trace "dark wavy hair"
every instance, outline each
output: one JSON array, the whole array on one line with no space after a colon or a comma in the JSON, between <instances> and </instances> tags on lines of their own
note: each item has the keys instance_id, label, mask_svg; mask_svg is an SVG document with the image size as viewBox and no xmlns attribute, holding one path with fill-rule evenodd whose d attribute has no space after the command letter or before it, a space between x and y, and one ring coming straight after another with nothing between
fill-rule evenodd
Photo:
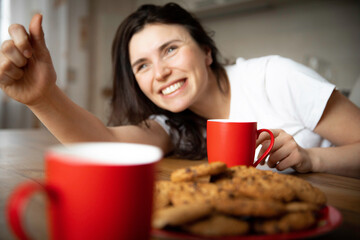
<instances>
[{"instance_id":1,"label":"dark wavy hair","mask_svg":"<svg viewBox=\"0 0 360 240\"><path fill-rule=\"evenodd\" d=\"M131 67L129 52L129 43L133 35L142 30L148 24L156 23L167 24L175 24L183 26L190 34L200 47L210 49L213 61L210 66L216 77L218 86L222 92L228 91L228 86L227 77L223 65L218 61L219 52L214 42L208 33L204 29L198 20L188 12L175 3L169 3L163 6L149 5L142 5L122 22L117 31L113 42L112 51L113 77L113 93L111 101L112 110L109 121L109 125L138 125L147 121L151 115L165 115L167 118L166 123L170 128L170 136L174 145L174 150L173 154L178 157L194 159L200 159L206 157L206 139L204 135L206 128L206 119L197 115L188 109L178 113L174 113L160 108L147 98L138 85Z\"/></svg>"}]
</instances>

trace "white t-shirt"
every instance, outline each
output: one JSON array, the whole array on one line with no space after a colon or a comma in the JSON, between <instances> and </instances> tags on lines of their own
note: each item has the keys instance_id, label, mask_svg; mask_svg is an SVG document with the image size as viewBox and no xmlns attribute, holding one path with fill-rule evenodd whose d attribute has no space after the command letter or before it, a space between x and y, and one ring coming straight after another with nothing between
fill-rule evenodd
<instances>
[{"instance_id":1,"label":"white t-shirt","mask_svg":"<svg viewBox=\"0 0 360 240\"><path fill-rule=\"evenodd\" d=\"M278 56L267 56L248 60L242 58L238 58L235 64L225 68L229 78L231 91L230 119L245 121L249 120L258 122L258 129L264 128L273 129L282 129L294 137L295 141L301 146L305 148L314 147L326 147L332 144L315 133L313 131L322 115L328 100L333 91L335 86L327 81L314 71L302 65L291 60ZM169 128L165 123L165 116L151 116L156 121L169 133Z\"/></svg>"},{"instance_id":2,"label":"white t-shirt","mask_svg":"<svg viewBox=\"0 0 360 240\"><path fill-rule=\"evenodd\" d=\"M259 58L247 60L241 58L237 59L236 64L226 67L226 71L229 78L231 89L231 94L230 119L249 119L258 121L258 128L282 129L294 137L295 141L301 146L305 148L314 147L322 147L331 146L330 142L324 139L313 131L320 119L326 106L327 102L335 87L314 71L302 65L291 60L278 56L267 56Z\"/></svg>"}]
</instances>

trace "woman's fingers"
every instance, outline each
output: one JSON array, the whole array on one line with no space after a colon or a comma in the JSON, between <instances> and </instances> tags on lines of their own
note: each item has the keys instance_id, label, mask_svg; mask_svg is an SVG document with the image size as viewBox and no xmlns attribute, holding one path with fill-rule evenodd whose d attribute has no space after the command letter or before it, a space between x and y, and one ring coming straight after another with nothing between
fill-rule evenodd
<instances>
[{"instance_id":1,"label":"woman's fingers","mask_svg":"<svg viewBox=\"0 0 360 240\"><path fill-rule=\"evenodd\" d=\"M35 14L32 19L29 26L29 31L32 41L33 44L37 44L41 46L41 47L45 46L44 31L43 33L42 24L42 15L40 14Z\"/></svg>"},{"instance_id":2,"label":"woman's fingers","mask_svg":"<svg viewBox=\"0 0 360 240\"><path fill-rule=\"evenodd\" d=\"M9 28L9 33L11 37L11 40L7 40L3 42L1 46L0 59L0 84L4 86L12 84L13 82L22 78L24 73L22 67L26 66L29 57L31 57L32 48L29 41L29 36L23 26L18 24L12 24Z\"/></svg>"},{"instance_id":3,"label":"woman's fingers","mask_svg":"<svg viewBox=\"0 0 360 240\"><path fill-rule=\"evenodd\" d=\"M295 151L297 147L297 145L292 136L288 134L284 131L280 129L274 129L272 131L275 139L273 147L270 152L270 155L267 162L268 166L272 168L277 167L278 169L280 163L291 155L293 151ZM262 146L260 151L258 155L258 159L262 154L264 154L270 144L270 137L265 134L259 136L259 141L261 141ZM280 166L284 166L284 163L281 165ZM285 162L289 162L287 159Z\"/></svg>"},{"instance_id":4,"label":"woman's fingers","mask_svg":"<svg viewBox=\"0 0 360 240\"><path fill-rule=\"evenodd\" d=\"M268 164L270 167L274 167L281 161L288 157L292 152L296 150L297 146L297 145L293 137L285 132L280 132L276 138L274 146L271 152L271 154L268 160Z\"/></svg>"},{"instance_id":5,"label":"woman's fingers","mask_svg":"<svg viewBox=\"0 0 360 240\"><path fill-rule=\"evenodd\" d=\"M20 68L15 65L1 52L0 53L0 83L4 85L8 85L12 83L13 83L13 81L21 79L23 77L24 71Z\"/></svg>"},{"instance_id":6,"label":"woman's fingers","mask_svg":"<svg viewBox=\"0 0 360 240\"><path fill-rule=\"evenodd\" d=\"M272 168L277 166L280 163L286 159L295 151L296 151L296 145L295 147L293 146L297 144L295 142L283 141L281 145L271 154L268 160L268 166Z\"/></svg>"},{"instance_id":7,"label":"woman's fingers","mask_svg":"<svg viewBox=\"0 0 360 240\"><path fill-rule=\"evenodd\" d=\"M9 28L9 33L12 39L14 44L23 57L28 58L30 58L32 54L32 48L29 40L29 36L24 27L25 26L23 26L19 24L12 24Z\"/></svg>"},{"instance_id":8,"label":"woman's fingers","mask_svg":"<svg viewBox=\"0 0 360 240\"><path fill-rule=\"evenodd\" d=\"M279 129L272 130L275 140L274 144L269 157L267 163L270 168L276 168L281 171L291 167L300 172L308 172L311 168L311 161L308 152L297 144L294 138L283 130ZM259 153L258 158L266 151L270 144L270 137L265 134L260 134L257 144L262 144L262 147ZM264 164L264 162L261 163Z\"/></svg>"},{"instance_id":9,"label":"woman's fingers","mask_svg":"<svg viewBox=\"0 0 360 240\"><path fill-rule=\"evenodd\" d=\"M9 77L15 80L17 80L23 77L24 71L20 68L14 64L6 57L0 51L0 73L4 73L5 74Z\"/></svg>"},{"instance_id":10,"label":"woman's fingers","mask_svg":"<svg viewBox=\"0 0 360 240\"><path fill-rule=\"evenodd\" d=\"M269 133L264 132L262 133L261 133L257 140L256 145L256 147L261 144L262 146L258 154L258 158L263 155L270 145L271 142ZM277 138L280 134L281 130L275 129L273 130L271 130L274 136L274 144L270 152L270 154L277 150L282 144L281 138Z\"/></svg>"},{"instance_id":11,"label":"woman's fingers","mask_svg":"<svg viewBox=\"0 0 360 240\"><path fill-rule=\"evenodd\" d=\"M256 141L256 147L257 147L261 144L263 144L263 142L270 139L270 135L266 132L261 132ZM275 139L276 136L275 136L273 131L271 130L273 133Z\"/></svg>"},{"instance_id":12,"label":"woman's fingers","mask_svg":"<svg viewBox=\"0 0 360 240\"><path fill-rule=\"evenodd\" d=\"M42 28L42 15L40 14L35 14L32 19L29 26L29 31L31 43L33 50L36 55L37 60L50 63L52 64L51 57L46 45L44 36L44 32Z\"/></svg>"},{"instance_id":13,"label":"woman's fingers","mask_svg":"<svg viewBox=\"0 0 360 240\"><path fill-rule=\"evenodd\" d=\"M12 84L14 81L15 80L11 78L4 74L0 74L0 87Z\"/></svg>"},{"instance_id":14,"label":"woman's fingers","mask_svg":"<svg viewBox=\"0 0 360 240\"><path fill-rule=\"evenodd\" d=\"M9 60L15 65L18 67L22 67L26 65L27 64L27 60L24 56L19 50L16 46L14 41L12 40L7 40L5 41L4 41L1 47L1 50L4 56Z\"/></svg>"},{"instance_id":15,"label":"woman's fingers","mask_svg":"<svg viewBox=\"0 0 360 240\"><path fill-rule=\"evenodd\" d=\"M301 157L298 151L293 151L285 158L276 165L276 168L280 171L287 169L287 168L296 166L300 161L302 159L300 159Z\"/></svg>"}]
</instances>

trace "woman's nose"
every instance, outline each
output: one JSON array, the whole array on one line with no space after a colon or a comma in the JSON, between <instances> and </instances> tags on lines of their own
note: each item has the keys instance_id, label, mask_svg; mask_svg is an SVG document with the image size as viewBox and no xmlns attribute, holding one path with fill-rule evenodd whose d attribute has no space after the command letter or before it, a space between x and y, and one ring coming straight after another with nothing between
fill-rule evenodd
<instances>
[{"instance_id":1,"label":"woman's nose","mask_svg":"<svg viewBox=\"0 0 360 240\"><path fill-rule=\"evenodd\" d=\"M167 77L171 74L171 70L167 65L163 64L158 64L155 69L155 79L158 81L162 81L166 80Z\"/></svg>"}]
</instances>

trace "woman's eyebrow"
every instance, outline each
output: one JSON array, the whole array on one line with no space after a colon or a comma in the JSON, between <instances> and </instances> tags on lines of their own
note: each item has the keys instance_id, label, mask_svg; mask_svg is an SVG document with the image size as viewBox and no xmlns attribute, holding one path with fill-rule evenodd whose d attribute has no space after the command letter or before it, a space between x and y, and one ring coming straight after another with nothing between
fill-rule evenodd
<instances>
[{"instance_id":1,"label":"woman's eyebrow","mask_svg":"<svg viewBox=\"0 0 360 240\"><path fill-rule=\"evenodd\" d=\"M137 65L146 60L145 58L141 58L137 60L130 66L133 68Z\"/></svg>"},{"instance_id":2,"label":"woman's eyebrow","mask_svg":"<svg viewBox=\"0 0 360 240\"><path fill-rule=\"evenodd\" d=\"M174 40L171 40L167 42L166 42L163 44L158 48L159 50L160 51L161 51L167 47L169 45L170 45L175 42L180 42L180 40L176 39L172 39Z\"/></svg>"},{"instance_id":3,"label":"woman's eyebrow","mask_svg":"<svg viewBox=\"0 0 360 240\"><path fill-rule=\"evenodd\" d=\"M171 40L167 42L166 42L158 47L159 52L163 51L168 45L170 45L175 42L180 42L180 40L176 39L172 39L174 40ZM137 60L131 65L132 67L133 68L140 63L146 60L146 58L141 58Z\"/></svg>"}]
</instances>

